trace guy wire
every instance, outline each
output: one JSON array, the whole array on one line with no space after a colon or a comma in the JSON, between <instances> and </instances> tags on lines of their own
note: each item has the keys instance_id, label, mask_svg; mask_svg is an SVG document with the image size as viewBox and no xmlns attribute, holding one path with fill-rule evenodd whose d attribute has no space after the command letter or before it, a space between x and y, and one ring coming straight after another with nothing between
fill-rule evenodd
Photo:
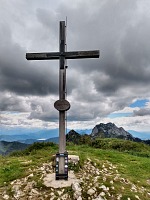
<instances>
[{"instance_id":1,"label":"guy wire","mask_svg":"<svg viewBox=\"0 0 150 200\"><path fill-rule=\"evenodd\" d=\"M67 45L66 41L67 35L67 17L66 15L66 19L65 32L65 51L67 51ZM67 82L65 79L65 86L66 100L67 98ZM65 118L66 124L66 131L65 129L67 135L67 110L66 112ZM66 75L67 64L67 60L65 60L65 73ZM67 78L66 77L66 79L67 79Z\"/></svg>"}]
</instances>

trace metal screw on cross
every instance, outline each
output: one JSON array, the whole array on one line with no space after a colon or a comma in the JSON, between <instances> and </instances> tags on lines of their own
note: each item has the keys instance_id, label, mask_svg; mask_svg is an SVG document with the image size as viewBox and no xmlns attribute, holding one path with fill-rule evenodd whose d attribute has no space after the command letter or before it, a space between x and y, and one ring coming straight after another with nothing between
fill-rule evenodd
<instances>
[{"instance_id":1,"label":"metal screw on cross","mask_svg":"<svg viewBox=\"0 0 150 200\"><path fill-rule=\"evenodd\" d=\"M26 53L26 59L29 60L59 60L59 98L60 99L55 102L54 106L59 112L59 153L56 154L56 180L63 179L68 180L68 154L66 150L66 146L65 125L66 112L70 109L70 104L66 99L66 68L65 64L66 59L72 59L93 58L99 58L99 50L89 51L65 51L66 39L66 30L65 21L60 21L60 25L59 42L60 40L59 47L59 52L53 52L33 53Z\"/></svg>"}]
</instances>

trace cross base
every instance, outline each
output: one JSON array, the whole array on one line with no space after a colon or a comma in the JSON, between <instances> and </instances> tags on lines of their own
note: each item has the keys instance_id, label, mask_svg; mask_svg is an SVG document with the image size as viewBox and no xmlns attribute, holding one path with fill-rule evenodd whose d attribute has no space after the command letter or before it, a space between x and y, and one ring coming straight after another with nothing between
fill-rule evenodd
<instances>
[{"instance_id":1,"label":"cross base","mask_svg":"<svg viewBox=\"0 0 150 200\"><path fill-rule=\"evenodd\" d=\"M68 179L68 174L66 177L66 174L56 174L55 180L62 180L62 179L67 181Z\"/></svg>"},{"instance_id":2,"label":"cross base","mask_svg":"<svg viewBox=\"0 0 150 200\"><path fill-rule=\"evenodd\" d=\"M68 152L63 152L65 153L56 153L56 174L55 179L58 180L62 179L67 180L68 180ZM63 171L61 171L62 169L61 165L62 163L64 167Z\"/></svg>"}]
</instances>

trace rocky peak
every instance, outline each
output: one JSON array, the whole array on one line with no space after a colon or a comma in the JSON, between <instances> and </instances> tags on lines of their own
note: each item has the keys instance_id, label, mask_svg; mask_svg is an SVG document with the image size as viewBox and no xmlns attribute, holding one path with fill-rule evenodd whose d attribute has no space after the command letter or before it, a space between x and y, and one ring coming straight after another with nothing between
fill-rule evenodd
<instances>
[{"instance_id":1,"label":"rocky peak","mask_svg":"<svg viewBox=\"0 0 150 200\"><path fill-rule=\"evenodd\" d=\"M92 131L91 136L93 138L99 137L104 138L119 138L131 140L134 140L134 138L131 134L126 131L121 127L119 128L113 123L110 122L106 124L102 123L99 124L94 127Z\"/></svg>"},{"instance_id":2,"label":"rocky peak","mask_svg":"<svg viewBox=\"0 0 150 200\"><path fill-rule=\"evenodd\" d=\"M79 144L80 138L81 140L81 135L75 131L74 130L70 130L68 133L67 135L66 133L66 141L68 142L72 142L76 144Z\"/></svg>"}]
</instances>

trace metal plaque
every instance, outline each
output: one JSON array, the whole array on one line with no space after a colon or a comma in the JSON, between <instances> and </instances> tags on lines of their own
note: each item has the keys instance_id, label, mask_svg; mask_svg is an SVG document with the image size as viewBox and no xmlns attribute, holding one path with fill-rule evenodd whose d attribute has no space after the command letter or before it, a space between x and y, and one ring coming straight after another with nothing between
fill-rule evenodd
<instances>
[{"instance_id":1,"label":"metal plaque","mask_svg":"<svg viewBox=\"0 0 150 200\"><path fill-rule=\"evenodd\" d=\"M58 100L54 103L54 107L59 111L66 111L70 109L70 104L67 100L63 99L65 100Z\"/></svg>"}]
</instances>

